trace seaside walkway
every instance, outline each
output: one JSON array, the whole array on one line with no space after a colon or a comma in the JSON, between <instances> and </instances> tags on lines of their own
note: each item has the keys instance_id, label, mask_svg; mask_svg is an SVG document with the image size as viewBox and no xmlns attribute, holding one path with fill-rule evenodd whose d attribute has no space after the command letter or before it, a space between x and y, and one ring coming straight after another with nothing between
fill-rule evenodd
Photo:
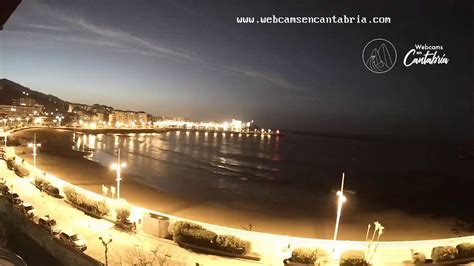
<instances>
[{"instance_id":1,"label":"seaside walkway","mask_svg":"<svg viewBox=\"0 0 474 266\"><path fill-rule=\"evenodd\" d=\"M56 220L60 229L65 230L69 230L82 235L87 242L88 249L84 253L100 261L104 262L104 248L99 238L102 236L105 240L112 239L113 241L109 246L108 259L109 257L109 265L129 265L141 258L151 259L153 256L152 252L156 250L158 255L155 261L156 265L196 265L197 262L201 265L248 265L265 264L260 262L239 260L223 257L195 253L182 248L176 245L173 241L157 238L143 234L131 234L114 229L114 224L103 219L99 219L86 215L81 211L66 203L64 200L55 198L39 191L31 182L30 178L21 178L15 175L15 173L7 169L5 161L0 160L0 177L4 178L11 190L19 194L20 198L25 202L32 204L35 208L38 217L47 215Z\"/></svg>"}]
</instances>

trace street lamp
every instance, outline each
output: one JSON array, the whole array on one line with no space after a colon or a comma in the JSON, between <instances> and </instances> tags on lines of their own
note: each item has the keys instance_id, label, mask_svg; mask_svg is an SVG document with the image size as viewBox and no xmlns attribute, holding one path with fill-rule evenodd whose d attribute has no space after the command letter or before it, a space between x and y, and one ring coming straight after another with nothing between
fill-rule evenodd
<instances>
[{"instance_id":1,"label":"street lamp","mask_svg":"<svg viewBox=\"0 0 474 266\"><path fill-rule=\"evenodd\" d=\"M4 132L3 134L4 140L4 146L6 149L7 145L7 142L9 133L8 132Z\"/></svg>"},{"instance_id":2,"label":"street lamp","mask_svg":"<svg viewBox=\"0 0 474 266\"><path fill-rule=\"evenodd\" d=\"M121 198L120 197L120 189L121 173L121 169L126 167L126 163L122 163L120 157L120 148L118 151L118 155L117 162L112 164L111 167L111 169L116 171L117 190L117 199Z\"/></svg>"},{"instance_id":3,"label":"street lamp","mask_svg":"<svg viewBox=\"0 0 474 266\"><path fill-rule=\"evenodd\" d=\"M335 241L337 238L337 236L339 224L341 213L343 203L347 200L343 193L344 181L345 175L343 172L342 177L341 186L341 190L337 192L338 200L337 216L336 221L335 227L334 236L333 240Z\"/></svg>"},{"instance_id":4,"label":"street lamp","mask_svg":"<svg viewBox=\"0 0 474 266\"><path fill-rule=\"evenodd\" d=\"M101 240L103 247L104 245L105 251L104 250L105 258L105 265L108 266L108 245L112 242L112 238L108 238L110 239L106 242L102 237L102 236L98 238Z\"/></svg>"},{"instance_id":5,"label":"street lamp","mask_svg":"<svg viewBox=\"0 0 474 266\"><path fill-rule=\"evenodd\" d=\"M34 148L33 149L33 155L32 153L33 159L34 169L36 169L36 164L37 148L40 147L41 147L41 143L36 143L36 132L34 135L34 142L32 143L28 143L28 147Z\"/></svg>"}]
</instances>

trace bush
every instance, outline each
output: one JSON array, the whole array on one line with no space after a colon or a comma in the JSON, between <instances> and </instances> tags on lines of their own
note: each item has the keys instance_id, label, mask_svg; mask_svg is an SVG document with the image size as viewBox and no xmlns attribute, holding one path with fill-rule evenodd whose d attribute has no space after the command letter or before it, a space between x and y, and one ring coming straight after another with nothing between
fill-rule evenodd
<instances>
[{"instance_id":1,"label":"bush","mask_svg":"<svg viewBox=\"0 0 474 266\"><path fill-rule=\"evenodd\" d=\"M415 264L424 264L426 261L426 256L422 253L418 252L414 252L416 253L413 253L412 258L412 262Z\"/></svg>"},{"instance_id":2,"label":"bush","mask_svg":"<svg viewBox=\"0 0 474 266\"><path fill-rule=\"evenodd\" d=\"M45 180L39 177L37 177L34 179L34 183L37 187L42 188L43 184L43 183Z\"/></svg>"},{"instance_id":3,"label":"bush","mask_svg":"<svg viewBox=\"0 0 474 266\"><path fill-rule=\"evenodd\" d=\"M217 234L211 231L205 229L201 229L189 228L187 229L182 229L178 235L177 234L176 239L177 241L200 246L208 248L214 248L215 246L215 240L217 236Z\"/></svg>"},{"instance_id":4,"label":"bush","mask_svg":"<svg viewBox=\"0 0 474 266\"><path fill-rule=\"evenodd\" d=\"M90 202L92 202L83 195L76 192L76 197L75 202L72 202L75 204L81 206L86 205L90 205Z\"/></svg>"},{"instance_id":5,"label":"bush","mask_svg":"<svg viewBox=\"0 0 474 266\"><path fill-rule=\"evenodd\" d=\"M77 202L78 193L76 191L73 187L67 186L63 188L63 191L66 197L69 201L73 203Z\"/></svg>"},{"instance_id":6,"label":"bush","mask_svg":"<svg viewBox=\"0 0 474 266\"><path fill-rule=\"evenodd\" d=\"M457 245L456 248L458 252L458 258L473 258L474 256L474 243L464 243Z\"/></svg>"},{"instance_id":7,"label":"bush","mask_svg":"<svg viewBox=\"0 0 474 266\"><path fill-rule=\"evenodd\" d=\"M121 207L116 210L116 217L117 221L124 222L128 220L130 216L131 210L130 212L130 208L126 207Z\"/></svg>"},{"instance_id":8,"label":"bush","mask_svg":"<svg viewBox=\"0 0 474 266\"><path fill-rule=\"evenodd\" d=\"M246 254L250 252L251 250L251 244L249 241L245 241L238 238L234 236L228 235L218 235L215 241L216 247L216 248L223 251L229 252L235 254Z\"/></svg>"},{"instance_id":9,"label":"bush","mask_svg":"<svg viewBox=\"0 0 474 266\"><path fill-rule=\"evenodd\" d=\"M54 194L54 196L59 196L60 193L58 188L52 185L47 185L44 189L51 194Z\"/></svg>"},{"instance_id":10,"label":"bush","mask_svg":"<svg viewBox=\"0 0 474 266\"><path fill-rule=\"evenodd\" d=\"M178 243L185 243L218 250L240 255L250 253L251 249L251 243L240 239L234 236L224 235L219 236L213 232L205 229L200 225L184 221L179 221L171 225L170 232L173 236L174 241Z\"/></svg>"},{"instance_id":11,"label":"bush","mask_svg":"<svg viewBox=\"0 0 474 266\"><path fill-rule=\"evenodd\" d=\"M107 215L110 211L109 207L108 207L104 201L97 201L86 198L84 195L77 193L77 192L74 188L70 187L66 187L62 189L66 197L71 203L84 209L87 211L99 216L103 216Z\"/></svg>"},{"instance_id":12,"label":"bush","mask_svg":"<svg viewBox=\"0 0 474 266\"><path fill-rule=\"evenodd\" d=\"M59 189L53 185L48 181L43 178L39 177L36 177L34 180L34 184L40 189L44 190L52 194L59 195Z\"/></svg>"},{"instance_id":13,"label":"bush","mask_svg":"<svg viewBox=\"0 0 474 266\"><path fill-rule=\"evenodd\" d=\"M201 226L190 222L183 221L179 221L177 222L176 222L171 226L169 230L171 235L173 235L173 236L177 235L182 231L180 230L193 228L198 229L205 229Z\"/></svg>"},{"instance_id":14,"label":"bush","mask_svg":"<svg viewBox=\"0 0 474 266\"><path fill-rule=\"evenodd\" d=\"M15 165L14 168L15 168L15 172L18 176L23 177L30 175L29 174L29 172L24 166L20 165Z\"/></svg>"},{"instance_id":15,"label":"bush","mask_svg":"<svg viewBox=\"0 0 474 266\"><path fill-rule=\"evenodd\" d=\"M306 248L297 248L292 251L290 262L291 261L292 262L308 264L313 264L316 262L317 258L315 255L315 254L312 249Z\"/></svg>"},{"instance_id":16,"label":"bush","mask_svg":"<svg viewBox=\"0 0 474 266\"><path fill-rule=\"evenodd\" d=\"M350 250L342 253L340 259L340 265L343 266L365 266L369 264L365 261L365 260L363 251L354 250Z\"/></svg>"},{"instance_id":17,"label":"bush","mask_svg":"<svg viewBox=\"0 0 474 266\"><path fill-rule=\"evenodd\" d=\"M192 223L188 222L181 221L174 223L170 231L173 236L174 241L178 243L182 242L206 247L210 248L214 248L214 242L217 236L217 234L208 230L201 226L197 224Z\"/></svg>"},{"instance_id":18,"label":"bush","mask_svg":"<svg viewBox=\"0 0 474 266\"><path fill-rule=\"evenodd\" d=\"M89 204L82 206L90 208L91 212L95 214L100 216L104 216L108 214L110 210L106 203L103 201L95 201L91 200L89 203Z\"/></svg>"},{"instance_id":19,"label":"bush","mask_svg":"<svg viewBox=\"0 0 474 266\"><path fill-rule=\"evenodd\" d=\"M454 247L452 246L440 246L438 247L434 247L432 250L431 259L432 257L433 262L440 262L452 260L456 258L458 254L458 250Z\"/></svg>"}]
</instances>

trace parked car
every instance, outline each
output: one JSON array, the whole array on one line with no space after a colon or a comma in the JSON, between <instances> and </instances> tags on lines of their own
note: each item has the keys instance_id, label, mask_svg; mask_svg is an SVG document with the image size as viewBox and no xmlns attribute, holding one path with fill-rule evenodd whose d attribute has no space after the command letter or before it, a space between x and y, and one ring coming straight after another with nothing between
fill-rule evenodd
<instances>
[{"instance_id":1,"label":"parked car","mask_svg":"<svg viewBox=\"0 0 474 266\"><path fill-rule=\"evenodd\" d=\"M0 183L0 192L2 195L6 195L9 191L9 187L7 186L5 181L1 182Z\"/></svg>"},{"instance_id":2,"label":"parked car","mask_svg":"<svg viewBox=\"0 0 474 266\"><path fill-rule=\"evenodd\" d=\"M53 236L58 237L61 232L61 231L57 225L56 221L47 216L42 216L44 217L40 217L38 222L39 226L45 229L53 235Z\"/></svg>"},{"instance_id":3,"label":"parked car","mask_svg":"<svg viewBox=\"0 0 474 266\"><path fill-rule=\"evenodd\" d=\"M59 239L64 243L82 252L86 250L87 249L87 245L86 242L80 235L68 232L64 232L64 231L60 233L60 237Z\"/></svg>"},{"instance_id":4,"label":"parked car","mask_svg":"<svg viewBox=\"0 0 474 266\"><path fill-rule=\"evenodd\" d=\"M8 191L5 195L5 197L10 203L14 205L18 205L21 204L22 201L17 193L12 193Z\"/></svg>"},{"instance_id":5,"label":"parked car","mask_svg":"<svg viewBox=\"0 0 474 266\"><path fill-rule=\"evenodd\" d=\"M34 218L36 215L36 213L34 207L29 203L24 202L20 204L19 203L19 208L20 212L24 214L28 217L30 218Z\"/></svg>"}]
</instances>

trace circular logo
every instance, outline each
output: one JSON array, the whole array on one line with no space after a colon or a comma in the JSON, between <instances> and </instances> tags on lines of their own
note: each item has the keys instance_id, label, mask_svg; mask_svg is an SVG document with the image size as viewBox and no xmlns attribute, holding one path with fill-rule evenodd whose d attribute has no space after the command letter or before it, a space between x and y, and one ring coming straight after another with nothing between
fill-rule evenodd
<instances>
[{"instance_id":1,"label":"circular logo","mask_svg":"<svg viewBox=\"0 0 474 266\"><path fill-rule=\"evenodd\" d=\"M397 57L397 53L395 48L393 44L387 40L382 38L378 38L372 40L366 44L362 52L362 59L364 64L371 72L379 74L388 72L395 65Z\"/></svg>"}]
</instances>

